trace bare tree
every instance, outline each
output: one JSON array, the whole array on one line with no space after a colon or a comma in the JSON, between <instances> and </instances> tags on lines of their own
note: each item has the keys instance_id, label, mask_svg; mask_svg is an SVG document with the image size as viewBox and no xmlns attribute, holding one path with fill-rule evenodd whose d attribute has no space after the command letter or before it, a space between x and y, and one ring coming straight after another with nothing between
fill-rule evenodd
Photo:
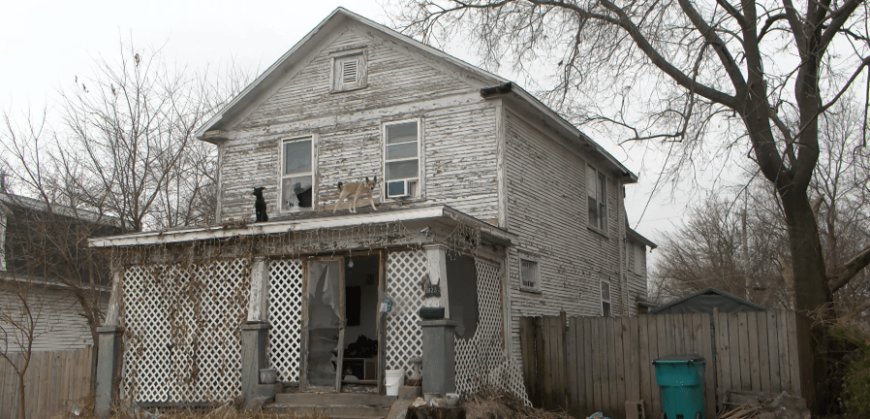
<instances>
[{"instance_id":1,"label":"bare tree","mask_svg":"<svg viewBox=\"0 0 870 419\"><path fill-rule=\"evenodd\" d=\"M213 195L216 151L194 140L194 131L226 100L235 92L244 80L235 73L229 83L215 84L206 76L169 68L158 52L145 53L121 42L117 63L102 60L97 63L97 74L89 79L76 77L75 87L64 93L65 121L72 153L59 156L67 174L77 170L83 172L82 182L77 186L82 199L119 217L125 231L139 231L149 228L162 228L211 221L215 202L209 200Z\"/></svg>"},{"instance_id":2,"label":"bare tree","mask_svg":"<svg viewBox=\"0 0 870 419\"><path fill-rule=\"evenodd\" d=\"M702 4L685 0L664 3L651 0L625 2L578 0L439 0L430 1L407 1L400 22L404 30L431 40L466 27L478 38L487 62L495 65L509 59L522 70L548 71L555 81L547 97L575 120L605 122L626 129L630 140L657 139L681 142L684 153L675 161L689 167L704 149L739 150L747 139L751 157L764 177L777 189L786 217L796 285L796 305L801 311L828 310L832 299L818 229L807 192L819 155L819 117L849 90L870 63L866 2L859 0L794 4L791 0L759 2L745 0L737 4L724 0ZM870 258L859 258L839 271L850 272L867 265ZM631 117L636 108L655 110L635 118Z\"/></svg>"}]
</instances>

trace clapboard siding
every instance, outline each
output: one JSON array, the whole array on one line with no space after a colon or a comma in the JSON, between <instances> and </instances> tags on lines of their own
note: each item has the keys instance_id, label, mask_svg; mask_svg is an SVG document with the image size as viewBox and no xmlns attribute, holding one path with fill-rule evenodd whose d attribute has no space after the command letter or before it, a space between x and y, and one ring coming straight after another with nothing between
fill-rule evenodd
<instances>
[{"instance_id":1,"label":"clapboard siding","mask_svg":"<svg viewBox=\"0 0 870 419\"><path fill-rule=\"evenodd\" d=\"M327 114L346 114L390 104L413 103L434 97L450 95L467 91L472 86L464 82L461 76L444 69L443 65L432 59L382 36L365 30L360 25L352 24L306 60L302 60L304 64L276 93L258 105L238 127L245 128L296 121ZM331 93L331 72L332 58L330 54L351 47L365 47L367 61L367 87L356 91Z\"/></svg>"},{"instance_id":2,"label":"clapboard siding","mask_svg":"<svg viewBox=\"0 0 870 419\"><path fill-rule=\"evenodd\" d=\"M68 350L85 348L92 345L92 339L89 328L82 314L83 310L69 290L47 288L37 285L31 285L28 294L29 307L35 318L36 328L32 351L45 351ZM6 284L0 286L0 310L6 312L21 313L23 306L12 285ZM10 342L9 352L18 352L21 347Z\"/></svg>"},{"instance_id":3,"label":"clapboard siding","mask_svg":"<svg viewBox=\"0 0 870 419\"><path fill-rule=\"evenodd\" d=\"M600 278L602 274L610 278L612 313L620 313L623 305L622 281L620 281L620 251L622 232L617 217L618 193L621 189L616 172L608 173L608 230L606 236L590 230L587 226L585 167L587 162L603 171L606 167L596 159L584 156L562 144L508 108L506 113L505 174L507 181L507 228L519 236L519 244L510 250L508 259L514 352L518 350L519 316L555 315L564 310L570 316L600 314ZM521 290L519 274L519 257L525 251L537 260L541 281L539 294ZM618 217L624 216L620 207Z\"/></svg>"},{"instance_id":4,"label":"clapboard siding","mask_svg":"<svg viewBox=\"0 0 870 419\"><path fill-rule=\"evenodd\" d=\"M380 202L383 189L383 123L408 119L418 119L422 122L423 198L412 205L448 205L479 218L489 220L498 218L498 196L496 166L496 104L480 98L479 87L470 85L460 75L452 74L423 55L352 25L325 45L275 93L260 104L234 129L234 138L223 145L221 181L221 218L253 218L252 187L265 186L264 196L274 217L278 211L280 144L281 139L313 136L316 161L314 206L319 211L330 211L338 196L337 183L356 181L375 176L380 180L374 196ZM347 46L366 46L368 65L368 87L350 92L331 93L329 76L331 61L329 53Z\"/></svg>"}]
</instances>

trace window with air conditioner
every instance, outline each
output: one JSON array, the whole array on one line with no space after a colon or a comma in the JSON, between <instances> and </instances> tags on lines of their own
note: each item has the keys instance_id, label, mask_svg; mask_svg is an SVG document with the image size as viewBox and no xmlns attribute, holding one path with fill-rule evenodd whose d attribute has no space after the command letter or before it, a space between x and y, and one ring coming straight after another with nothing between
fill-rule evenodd
<instances>
[{"instance_id":1,"label":"window with air conditioner","mask_svg":"<svg viewBox=\"0 0 870 419\"><path fill-rule=\"evenodd\" d=\"M385 124L384 129L385 195L386 199L401 199L418 197L420 193L420 133L418 120L412 120Z\"/></svg>"}]
</instances>

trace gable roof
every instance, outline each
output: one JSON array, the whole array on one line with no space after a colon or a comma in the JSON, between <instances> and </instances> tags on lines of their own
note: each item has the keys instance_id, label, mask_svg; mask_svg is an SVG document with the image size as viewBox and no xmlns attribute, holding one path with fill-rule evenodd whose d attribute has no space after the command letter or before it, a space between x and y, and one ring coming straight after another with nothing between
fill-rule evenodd
<instances>
[{"instance_id":1,"label":"gable roof","mask_svg":"<svg viewBox=\"0 0 870 419\"><path fill-rule=\"evenodd\" d=\"M227 104L214 116L195 132L195 136L201 140L214 143L222 142L224 125L265 94L271 85L288 73L300 60L311 52L338 27L347 22L356 22L376 31L390 39L414 48L461 69L485 86L508 86L507 89L494 89L496 94L508 94L538 112L559 131L583 146L604 157L622 176L627 183L637 182L638 177L606 151L572 124L532 95L508 80L479 68L464 61L348 10L342 7L338 7ZM482 89L481 96L486 98L494 96L492 89Z\"/></svg>"},{"instance_id":2,"label":"gable roof","mask_svg":"<svg viewBox=\"0 0 870 419\"><path fill-rule=\"evenodd\" d=\"M657 307L650 311L651 314L697 313L698 312L713 312L714 307L722 312L759 311L765 311L764 307L753 303L747 300L721 290L714 288L708 288Z\"/></svg>"}]
</instances>

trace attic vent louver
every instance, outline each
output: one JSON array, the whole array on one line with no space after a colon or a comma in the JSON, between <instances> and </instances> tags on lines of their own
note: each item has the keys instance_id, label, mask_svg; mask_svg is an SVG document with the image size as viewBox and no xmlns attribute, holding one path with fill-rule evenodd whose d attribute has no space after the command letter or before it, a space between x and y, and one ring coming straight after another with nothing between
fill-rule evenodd
<instances>
[{"instance_id":1,"label":"attic vent louver","mask_svg":"<svg viewBox=\"0 0 870 419\"><path fill-rule=\"evenodd\" d=\"M333 56L333 73L332 88L333 92L337 92L357 89L366 87L366 57L363 50L356 50L349 52L343 52L339 55Z\"/></svg>"}]
</instances>

